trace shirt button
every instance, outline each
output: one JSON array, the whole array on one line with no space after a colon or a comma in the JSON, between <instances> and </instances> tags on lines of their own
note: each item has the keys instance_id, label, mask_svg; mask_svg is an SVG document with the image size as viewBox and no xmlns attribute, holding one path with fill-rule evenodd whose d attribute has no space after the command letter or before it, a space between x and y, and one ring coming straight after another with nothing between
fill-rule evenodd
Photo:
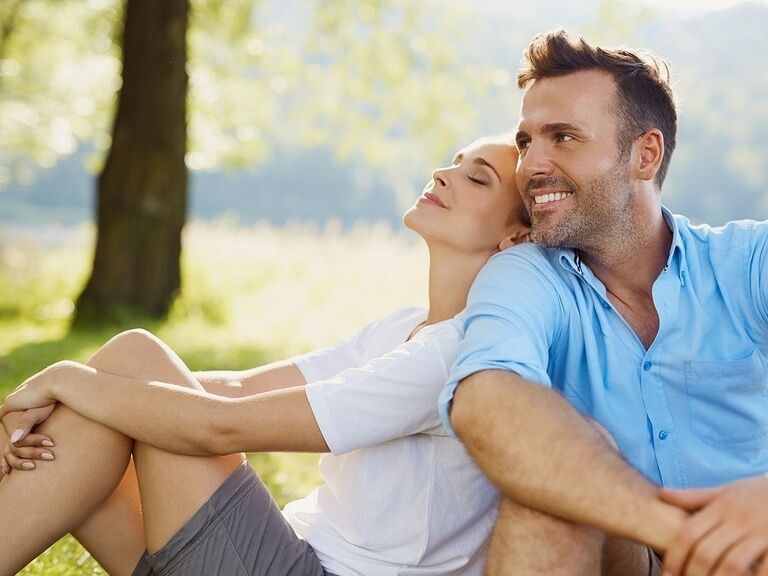
<instances>
[{"instance_id":1,"label":"shirt button","mask_svg":"<svg viewBox=\"0 0 768 576\"><path fill-rule=\"evenodd\" d=\"M668 432L665 430L661 430L658 435L658 438L663 441L663 440L667 439L668 435Z\"/></svg>"},{"instance_id":2,"label":"shirt button","mask_svg":"<svg viewBox=\"0 0 768 576\"><path fill-rule=\"evenodd\" d=\"M643 364L643 369L644 371L648 371L651 369L652 365L653 364L649 361L645 361Z\"/></svg>"},{"instance_id":3,"label":"shirt button","mask_svg":"<svg viewBox=\"0 0 768 576\"><path fill-rule=\"evenodd\" d=\"M610 310L611 308L610 304L606 301L604 301L603 300L602 305L605 310Z\"/></svg>"}]
</instances>

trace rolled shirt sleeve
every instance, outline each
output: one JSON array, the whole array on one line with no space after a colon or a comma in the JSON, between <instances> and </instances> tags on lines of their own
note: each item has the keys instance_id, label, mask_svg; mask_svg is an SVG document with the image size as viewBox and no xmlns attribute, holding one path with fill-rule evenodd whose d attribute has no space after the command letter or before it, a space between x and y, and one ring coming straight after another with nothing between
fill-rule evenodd
<instances>
[{"instance_id":1,"label":"rolled shirt sleeve","mask_svg":"<svg viewBox=\"0 0 768 576\"><path fill-rule=\"evenodd\" d=\"M423 433L446 435L435 407L435 400L446 382L449 368L457 353L461 330L460 321L446 321L438 325L425 327L413 339L398 346L389 352L360 366L346 369L331 378L309 383L306 387L307 396L322 433L332 453L338 455L363 447L375 445L414 434Z\"/></svg>"},{"instance_id":2,"label":"rolled shirt sleeve","mask_svg":"<svg viewBox=\"0 0 768 576\"><path fill-rule=\"evenodd\" d=\"M439 398L439 415L449 434L455 437L450 421L450 413L456 388L462 380L475 373L486 370L500 370L514 372L528 380L552 386L547 372L550 346L559 336L564 315L562 303L552 284L553 275L550 263L537 246L525 245L495 255L480 272L469 293L464 338L460 344L458 356L450 371L448 381Z\"/></svg>"},{"instance_id":3,"label":"rolled shirt sleeve","mask_svg":"<svg viewBox=\"0 0 768 576\"><path fill-rule=\"evenodd\" d=\"M768 221L758 222L752 225L749 244L747 248L747 278L754 309L759 318L761 327L760 334L765 342L768 338Z\"/></svg>"}]
</instances>

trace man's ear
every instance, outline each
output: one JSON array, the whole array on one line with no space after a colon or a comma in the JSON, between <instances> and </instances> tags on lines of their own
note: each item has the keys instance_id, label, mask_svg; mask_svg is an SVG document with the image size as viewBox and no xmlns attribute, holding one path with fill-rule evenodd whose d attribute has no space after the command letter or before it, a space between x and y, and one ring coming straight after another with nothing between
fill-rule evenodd
<instances>
[{"instance_id":1,"label":"man's ear","mask_svg":"<svg viewBox=\"0 0 768 576\"><path fill-rule=\"evenodd\" d=\"M530 242L530 228L526 226L520 226L519 229L509 235L504 237L500 242L498 246L500 251L506 250L506 249L525 242Z\"/></svg>"},{"instance_id":2,"label":"man's ear","mask_svg":"<svg viewBox=\"0 0 768 576\"><path fill-rule=\"evenodd\" d=\"M652 129L642 135L635 144L637 147L637 161L635 165L636 176L642 180L650 181L654 179L663 159L665 146L663 134L657 129Z\"/></svg>"}]
</instances>

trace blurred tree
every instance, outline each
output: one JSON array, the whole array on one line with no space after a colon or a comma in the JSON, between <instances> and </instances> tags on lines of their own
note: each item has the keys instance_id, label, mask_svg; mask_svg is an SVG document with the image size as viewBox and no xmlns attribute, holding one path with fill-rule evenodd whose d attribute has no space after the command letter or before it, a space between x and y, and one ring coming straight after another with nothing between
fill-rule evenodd
<instances>
[{"instance_id":1,"label":"blurred tree","mask_svg":"<svg viewBox=\"0 0 768 576\"><path fill-rule=\"evenodd\" d=\"M285 0L277 3L246 0L187 0L183 9L174 3L126 0L123 11L118 0L14 0L22 5L12 41L0 66L0 183L29 179L38 166L51 166L60 155L72 153L80 142L89 142L96 152L110 150L98 183L98 229L93 271L78 304L77 321L107 319L125 308L162 316L178 287L180 236L185 217L185 172L180 157L191 170L212 170L223 164L245 166L265 159L277 143L330 145L339 156L372 164L394 163L409 157L443 158L461 134L471 132L476 114L468 102L489 86L490 71L482 66L456 67L456 50L464 19L433 0L413 4L406 0ZM121 81L119 43L112 39L118 26L123 30L123 77ZM188 10L190 62L185 67L183 43ZM111 137L107 129L116 91L120 98ZM185 100L190 111L188 131L184 130ZM186 70L189 74L189 93L184 101ZM6 2L0 16L11 13Z\"/></svg>"},{"instance_id":2,"label":"blurred tree","mask_svg":"<svg viewBox=\"0 0 768 576\"><path fill-rule=\"evenodd\" d=\"M0 60L2 60L9 40L15 30L20 10L24 0L6 0L0 12Z\"/></svg>"},{"instance_id":3,"label":"blurred tree","mask_svg":"<svg viewBox=\"0 0 768 576\"><path fill-rule=\"evenodd\" d=\"M186 70L189 0L127 0L125 7L124 30L122 37L123 63L122 81L109 153L97 186L97 241L91 275L77 303L76 323L92 322L109 316L122 309L134 309L153 316L164 315L180 285L179 259L181 248L181 232L186 218L187 198L187 169L185 163L187 139L186 107L188 78Z\"/></svg>"}]
</instances>

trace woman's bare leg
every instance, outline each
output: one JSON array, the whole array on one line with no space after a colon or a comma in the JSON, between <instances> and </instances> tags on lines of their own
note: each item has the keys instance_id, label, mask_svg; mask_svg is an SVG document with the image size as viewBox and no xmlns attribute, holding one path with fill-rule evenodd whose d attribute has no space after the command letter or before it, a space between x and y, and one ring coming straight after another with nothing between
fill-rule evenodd
<instances>
[{"instance_id":1,"label":"woman's bare leg","mask_svg":"<svg viewBox=\"0 0 768 576\"><path fill-rule=\"evenodd\" d=\"M244 460L240 454L223 457L196 457L173 454L136 441L133 450L133 460L139 485L143 516L142 553L145 546L151 551L155 551L164 545L210 497L221 484ZM92 358L88 364L108 372L136 378L149 378L197 389L202 389L182 360L163 342L142 329L122 333ZM101 548L99 532L96 528L93 533L96 538L83 544L90 550ZM113 521L110 512L104 511L102 520L106 523ZM79 531L74 534L79 538Z\"/></svg>"},{"instance_id":2,"label":"woman's bare leg","mask_svg":"<svg viewBox=\"0 0 768 576\"><path fill-rule=\"evenodd\" d=\"M0 507L7 522L0 523L0 574L13 574L64 533L71 531L89 551L112 575L131 574L147 542L152 550L164 544L210 496L242 459L239 455L222 458L202 458L173 455L138 443L110 429L83 418L61 405L40 428L56 440L56 461L39 462L35 471L10 475L0 486ZM179 385L199 387L189 371L169 348L144 331L128 331L114 338L89 361L90 365L127 376L155 378ZM132 469L127 467L131 450L136 450L135 462L143 462L143 470L138 473L143 489L145 540Z\"/></svg>"},{"instance_id":3,"label":"woman's bare leg","mask_svg":"<svg viewBox=\"0 0 768 576\"><path fill-rule=\"evenodd\" d=\"M43 432L56 439L56 461L39 461L34 471L11 473L0 482L0 575L13 575L64 534L77 528L102 504L109 498L123 477L131 454L133 441L117 432L81 417L64 406L59 406L40 427Z\"/></svg>"},{"instance_id":4,"label":"woman's bare leg","mask_svg":"<svg viewBox=\"0 0 768 576\"><path fill-rule=\"evenodd\" d=\"M115 568L109 569L109 564L134 567L145 548L156 550L174 534L210 496L241 460L240 456L224 458L197 458L173 454L136 442L132 462L118 488L106 503L72 533L113 576ZM91 358L88 364L104 371L137 378L150 378L198 389L202 388L178 356L167 346L147 332L138 330L126 332L113 339ZM155 480L160 471L186 471L184 464L189 461L211 468L213 473L196 470L185 478L163 476ZM140 497L136 470L138 466L143 471L138 473L143 487ZM121 534L111 533L111 526L121 525ZM145 535L144 525L150 526L149 541ZM140 511L140 501L146 503L143 507L145 519ZM205 479L213 479L213 484L206 485ZM179 484L185 484L188 490L181 490ZM119 550L123 551L117 559L114 554Z\"/></svg>"}]
</instances>

